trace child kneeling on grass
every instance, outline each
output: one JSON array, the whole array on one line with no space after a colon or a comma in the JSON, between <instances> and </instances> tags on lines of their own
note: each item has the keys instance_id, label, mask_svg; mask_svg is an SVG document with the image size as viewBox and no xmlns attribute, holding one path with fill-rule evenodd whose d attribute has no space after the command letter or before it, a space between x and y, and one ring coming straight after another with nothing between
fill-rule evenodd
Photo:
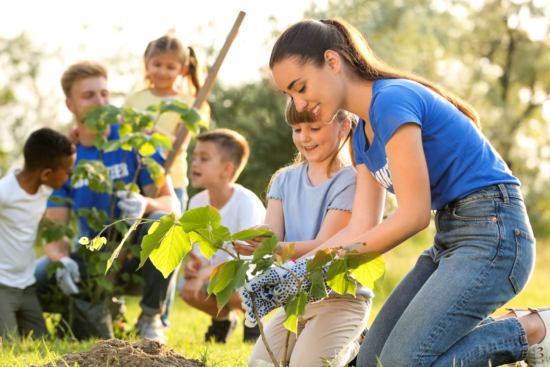
<instances>
[{"instance_id":1,"label":"child kneeling on grass","mask_svg":"<svg viewBox=\"0 0 550 367\"><path fill-rule=\"evenodd\" d=\"M291 99L286 108L286 120L293 130L293 140L299 152L293 164L278 171L274 176L267 196L268 204L265 225L255 227L270 228L279 239L286 241L278 243L282 248L281 255L289 243L296 242L294 259L298 259L319 246L346 226L350 220L356 186L356 171L351 164L354 160L351 144L357 120L356 116L341 109L331 123L325 124L310 111L298 112ZM288 350L289 366L325 366L328 360L331 366L339 367L347 365L357 354L360 348L359 341L368 321L373 291L357 283L356 297L350 294L341 295L331 291L328 298L319 302L307 304L304 315L299 316L297 334L291 333ZM267 325L264 331L269 345L278 361L283 360L287 331L283 324L286 317L284 309L280 308ZM261 338L256 343L249 360L249 366L274 366ZM255 241L247 241L250 245L235 245L240 254L251 254L261 245L260 238ZM347 144L350 152L343 149Z\"/></svg>"},{"instance_id":2,"label":"child kneeling on grass","mask_svg":"<svg viewBox=\"0 0 550 367\"><path fill-rule=\"evenodd\" d=\"M198 136L191 167L191 183L193 187L207 189L191 198L189 205L189 209L210 205L219 210L222 218L221 224L234 233L251 226L263 223L266 211L261 201L254 193L235 182L245 166L249 155L249 147L247 141L240 134L228 129L216 129ZM209 261L196 249L190 252L190 258L185 267L184 276L179 285L181 289L179 293L183 300L191 306L207 313L212 317L212 323L205 335L205 340L210 341L212 337L216 342L225 342L240 321L234 310L241 309L241 300L237 293L234 293L228 303L219 313L215 296L207 297L207 288L211 273L216 266L223 262L232 259L224 252L220 251L212 256ZM244 341L255 341L259 335L259 329L244 327Z\"/></svg>"},{"instance_id":3,"label":"child kneeling on grass","mask_svg":"<svg viewBox=\"0 0 550 367\"><path fill-rule=\"evenodd\" d=\"M76 158L74 146L68 138L48 128L42 128L31 134L24 147L24 167L8 174L0 180L0 336L15 335L40 337L48 333L36 293L35 264L35 254L33 245L37 236L38 227L46 209L47 200L54 189L59 189L69 178ZM56 275L63 276L64 271L60 271Z\"/></svg>"}]
</instances>

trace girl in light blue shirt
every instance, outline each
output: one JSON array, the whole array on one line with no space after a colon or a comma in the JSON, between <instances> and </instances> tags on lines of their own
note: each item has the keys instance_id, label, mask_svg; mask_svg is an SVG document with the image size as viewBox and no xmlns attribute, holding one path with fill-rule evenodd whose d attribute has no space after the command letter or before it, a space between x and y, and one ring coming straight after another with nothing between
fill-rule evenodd
<instances>
[{"instance_id":1,"label":"girl in light blue shirt","mask_svg":"<svg viewBox=\"0 0 550 367\"><path fill-rule=\"evenodd\" d=\"M340 111L328 125L309 112L298 113L291 100L287 105L286 118L293 131L293 140L298 150L295 161L289 166L281 169L274 175L267 194L268 204L264 227L270 228L281 241L281 254L289 243L295 242L295 260L311 251L345 227L350 220L356 185L356 172L353 164L353 150L351 144L357 117L345 111ZM299 317L297 335L291 334L288 357L289 366L326 366L321 357L330 361L332 366L344 366L357 355L359 348L358 339L366 325L371 306L372 290L357 285L356 296L330 293L329 297L319 302L307 305L305 315ZM287 318L282 307L270 321L264 330L270 347L278 360L283 357L287 331L282 323ZM258 340L249 360L249 367L258 361L271 361L262 340ZM235 244L241 254L251 254L260 245L260 241L248 241L250 246Z\"/></svg>"}]
</instances>

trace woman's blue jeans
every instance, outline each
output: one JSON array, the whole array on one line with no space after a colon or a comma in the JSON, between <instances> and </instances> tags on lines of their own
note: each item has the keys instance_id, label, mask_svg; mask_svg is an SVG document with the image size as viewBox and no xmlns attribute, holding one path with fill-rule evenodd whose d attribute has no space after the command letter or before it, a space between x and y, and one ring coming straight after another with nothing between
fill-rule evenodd
<instances>
[{"instance_id":1,"label":"woman's blue jeans","mask_svg":"<svg viewBox=\"0 0 550 367\"><path fill-rule=\"evenodd\" d=\"M416 264L401 281L388 298L374 322L359 352L358 366L377 366L377 355L384 367L431 366L489 366L489 359L493 366L524 360L529 349L524 328L515 317L495 322L489 315L512 299L526 286L534 270L535 258L535 242L519 186L515 185L499 184L484 188L448 205L436 212L435 221L437 231L432 246L421 255Z\"/></svg>"}]
</instances>

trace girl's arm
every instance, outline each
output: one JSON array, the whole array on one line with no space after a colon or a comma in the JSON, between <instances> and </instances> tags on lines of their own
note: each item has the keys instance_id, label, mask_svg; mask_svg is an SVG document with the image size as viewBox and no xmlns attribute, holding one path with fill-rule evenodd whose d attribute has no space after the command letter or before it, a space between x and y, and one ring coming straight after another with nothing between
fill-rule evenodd
<instances>
[{"instance_id":1,"label":"girl's arm","mask_svg":"<svg viewBox=\"0 0 550 367\"><path fill-rule=\"evenodd\" d=\"M420 127L416 124L408 123L399 127L385 146L398 206L397 211L380 224L383 210L383 190L365 166L361 165L357 167L358 179L352 217L349 225L343 230L311 252L305 256L314 255L317 250L357 243L366 242L367 246L358 251L368 249L376 251L382 254L392 249L428 226L430 221L431 196L428 171L422 144Z\"/></svg>"},{"instance_id":2,"label":"girl's arm","mask_svg":"<svg viewBox=\"0 0 550 367\"><path fill-rule=\"evenodd\" d=\"M317 236L314 240L296 242L294 248L295 252L294 259L300 258L305 254L318 247L333 236L347 225L351 217L351 213L346 211L338 210L329 210L322 223L321 228ZM268 206L264 226L272 230L278 238L283 239L285 234L283 209L281 201L276 199L269 199ZM239 253L245 255L251 255L255 249L260 247L262 238L257 238L258 241L245 241L251 245L248 246L236 243L235 247L239 249ZM290 242L278 242L282 249L279 254L283 253Z\"/></svg>"}]
</instances>

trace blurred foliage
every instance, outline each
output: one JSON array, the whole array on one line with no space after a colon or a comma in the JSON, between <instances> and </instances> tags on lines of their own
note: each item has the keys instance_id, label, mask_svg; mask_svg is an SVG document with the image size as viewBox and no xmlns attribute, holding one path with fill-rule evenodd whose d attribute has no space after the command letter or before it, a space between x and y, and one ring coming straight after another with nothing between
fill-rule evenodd
<instances>
[{"instance_id":1,"label":"blurred foliage","mask_svg":"<svg viewBox=\"0 0 550 367\"><path fill-rule=\"evenodd\" d=\"M0 177L6 174L9 167L21 154L23 145L17 143L24 141L30 132L38 127L48 126L54 128L58 127L56 123L62 101L57 94L51 92L59 86L47 86L41 82L46 70L60 60L58 50L51 51L47 49L46 45L35 43L27 33L24 31L12 38L0 38L0 129L2 133L0 137Z\"/></svg>"},{"instance_id":2,"label":"blurred foliage","mask_svg":"<svg viewBox=\"0 0 550 367\"><path fill-rule=\"evenodd\" d=\"M482 3L456 0L391 0L383 1L361 0L329 0L327 7L322 9L313 4L305 16L319 19L341 17L359 28L379 57L392 66L422 75L450 90L469 102L477 109L481 119L483 132L520 180L533 227L538 235L550 235L550 211L545 210L550 200L550 191L544 189L550 184L550 149L549 121L542 115L542 105L550 99L550 30L534 39L525 29L529 22L544 17L548 18L550 3L531 0L512 2L505 0L487 0Z\"/></svg>"}]
</instances>

